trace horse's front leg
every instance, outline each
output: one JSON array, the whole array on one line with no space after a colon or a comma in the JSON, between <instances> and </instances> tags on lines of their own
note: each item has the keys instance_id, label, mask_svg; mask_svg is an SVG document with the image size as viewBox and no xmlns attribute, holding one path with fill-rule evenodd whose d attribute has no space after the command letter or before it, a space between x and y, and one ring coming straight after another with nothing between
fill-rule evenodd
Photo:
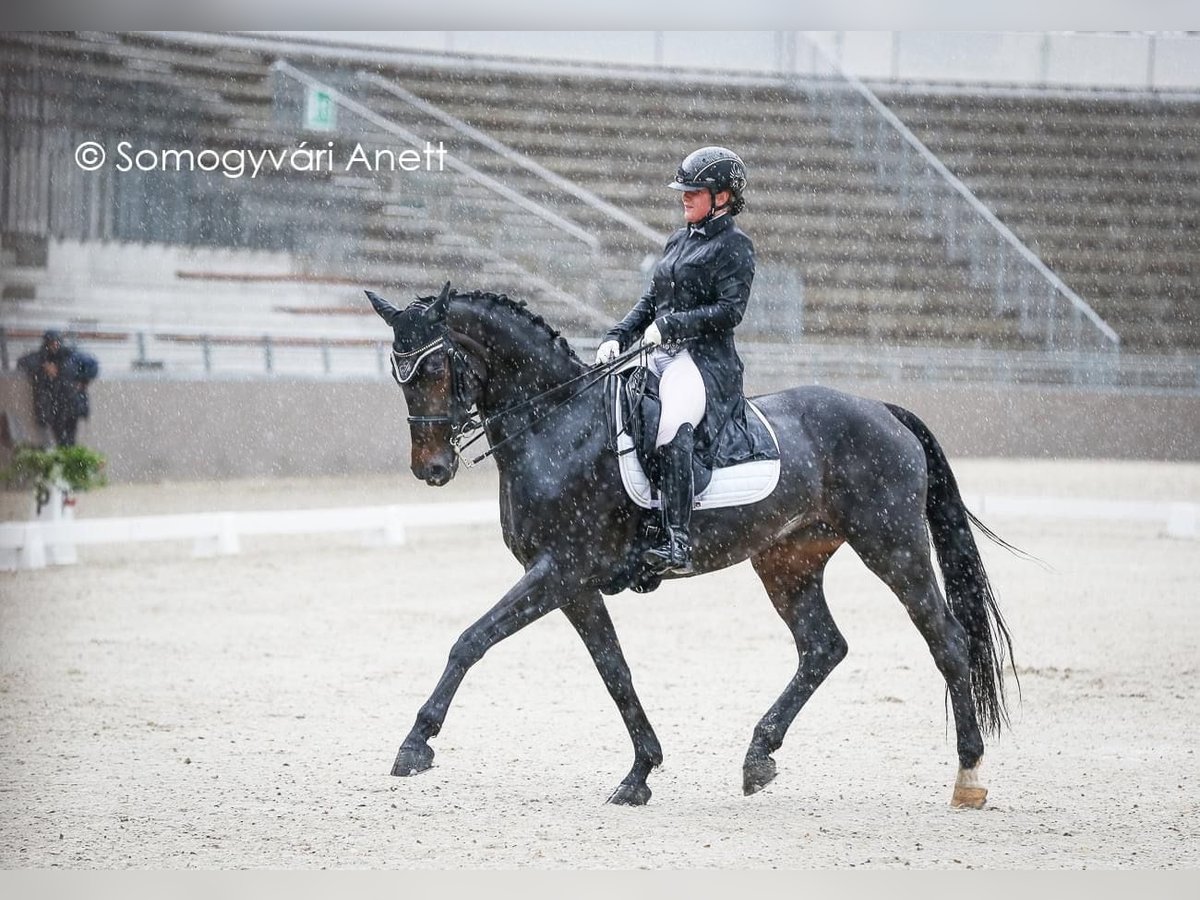
<instances>
[{"instance_id":1,"label":"horse's front leg","mask_svg":"<svg viewBox=\"0 0 1200 900\"><path fill-rule=\"evenodd\" d=\"M633 743L635 756L633 768L609 798L609 802L620 805L644 805L652 795L646 781L651 770L661 764L663 759L662 749L633 686L631 675L607 608L599 592L592 587L563 607L564 612L583 640L612 698L618 707Z\"/></svg>"},{"instance_id":2,"label":"horse's front leg","mask_svg":"<svg viewBox=\"0 0 1200 900\"><path fill-rule=\"evenodd\" d=\"M421 708L411 730L401 745L391 775L404 776L416 774L431 767L434 754L427 741L439 732L453 697L468 670L495 644L570 600L570 592L563 588L558 567L549 555L541 557L529 567L524 576L481 618L465 630L452 647L446 668L432 694Z\"/></svg>"}]
</instances>

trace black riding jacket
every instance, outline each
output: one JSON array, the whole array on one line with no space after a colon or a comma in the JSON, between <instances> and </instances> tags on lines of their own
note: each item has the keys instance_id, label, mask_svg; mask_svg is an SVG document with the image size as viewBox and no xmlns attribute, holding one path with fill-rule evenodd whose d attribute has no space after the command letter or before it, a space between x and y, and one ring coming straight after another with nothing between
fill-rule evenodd
<instances>
[{"instance_id":1,"label":"black riding jacket","mask_svg":"<svg viewBox=\"0 0 1200 900\"><path fill-rule=\"evenodd\" d=\"M707 396L706 416L697 431L696 456L709 467L718 467L743 454L745 423L742 376L744 368L736 350L733 331L745 313L755 269L754 247L750 239L734 222L729 214L710 220L704 228L684 227L670 235L647 290L623 320L607 333L605 338L618 341L623 351L632 345L652 322L657 322L666 346L681 343L687 347L704 380Z\"/></svg>"}]
</instances>

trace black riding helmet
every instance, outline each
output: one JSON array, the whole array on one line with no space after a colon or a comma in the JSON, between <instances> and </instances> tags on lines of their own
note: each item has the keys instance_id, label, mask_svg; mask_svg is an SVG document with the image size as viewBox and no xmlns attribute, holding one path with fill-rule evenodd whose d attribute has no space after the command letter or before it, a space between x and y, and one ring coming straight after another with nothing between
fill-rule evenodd
<instances>
[{"instance_id":1,"label":"black riding helmet","mask_svg":"<svg viewBox=\"0 0 1200 900\"><path fill-rule=\"evenodd\" d=\"M746 168L740 157L729 149L717 146L708 146L694 151L686 157L680 165L674 178L667 186L680 191L708 190L713 201L713 209L709 217L720 211L716 205L716 194L727 189L731 194L728 210L730 215L736 215L744 209L745 201L742 195L746 185Z\"/></svg>"}]
</instances>

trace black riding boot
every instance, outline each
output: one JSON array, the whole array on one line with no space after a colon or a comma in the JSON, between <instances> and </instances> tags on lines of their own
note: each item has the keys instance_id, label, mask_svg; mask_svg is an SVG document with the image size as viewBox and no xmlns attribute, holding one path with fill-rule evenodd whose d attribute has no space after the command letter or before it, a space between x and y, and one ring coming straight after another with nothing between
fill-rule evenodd
<instances>
[{"instance_id":1,"label":"black riding boot","mask_svg":"<svg viewBox=\"0 0 1200 900\"><path fill-rule=\"evenodd\" d=\"M660 489L665 537L663 544L645 552L643 559L648 568L658 573L692 574L693 570L689 528L694 499L692 460L693 454L693 426L685 423L670 442L659 449L658 458L660 469Z\"/></svg>"}]
</instances>

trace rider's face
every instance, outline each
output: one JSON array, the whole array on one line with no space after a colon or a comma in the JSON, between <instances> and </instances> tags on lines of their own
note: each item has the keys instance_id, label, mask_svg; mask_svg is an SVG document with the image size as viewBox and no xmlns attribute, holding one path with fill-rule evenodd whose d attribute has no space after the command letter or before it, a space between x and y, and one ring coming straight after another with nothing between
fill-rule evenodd
<instances>
[{"instance_id":1,"label":"rider's face","mask_svg":"<svg viewBox=\"0 0 1200 900\"><path fill-rule=\"evenodd\" d=\"M689 224L695 224L701 222L713 208L712 197L708 190L699 190L682 192L682 202L685 220ZM716 197L719 204L727 204L730 200L730 195L728 191L721 191Z\"/></svg>"},{"instance_id":2,"label":"rider's face","mask_svg":"<svg viewBox=\"0 0 1200 900\"><path fill-rule=\"evenodd\" d=\"M711 196L708 190L696 190L692 191L684 191L681 195L685 221L689 224L694 224L703 220L708 214L712 206Z\"/></svg>"}]
</instances>

